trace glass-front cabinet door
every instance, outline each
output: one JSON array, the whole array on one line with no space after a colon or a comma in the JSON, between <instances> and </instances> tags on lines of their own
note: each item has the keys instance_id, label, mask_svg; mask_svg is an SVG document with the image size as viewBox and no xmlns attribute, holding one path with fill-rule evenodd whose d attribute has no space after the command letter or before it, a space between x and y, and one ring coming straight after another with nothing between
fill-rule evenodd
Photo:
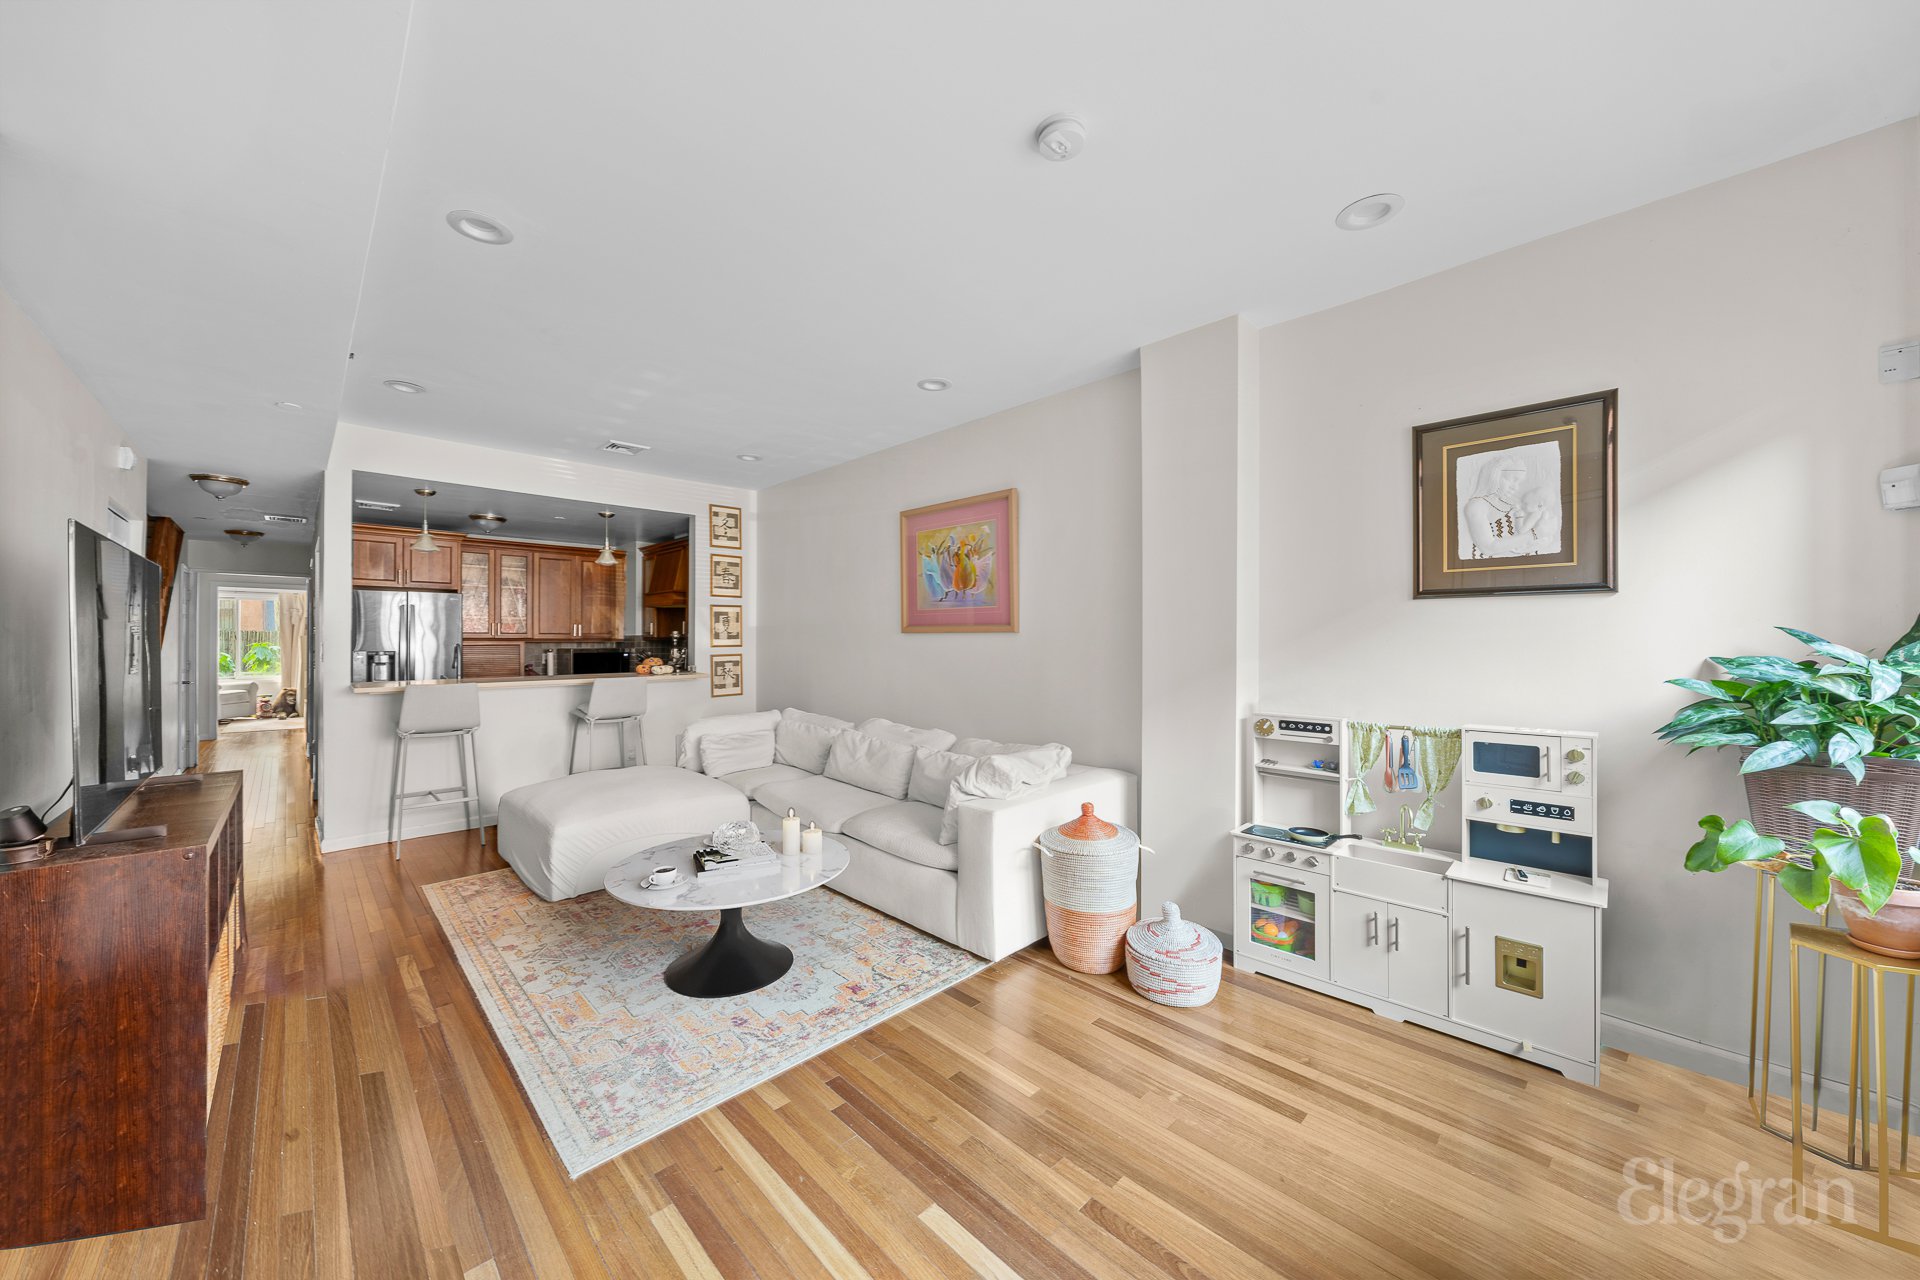
<instances>
[{"instance_id":1,"label":"glass-front cabinet door","mask_svg":"<svg viewBox=\"0 0 1920 1280\"><path fill-rule=\"evenodd\" d=\"M530 634L531 626L530 584L531 580L531 553L500 550L495 553L494 635L504 637L523 637Z\"/></svg>"},{"instance_id":2,"label":"glass-front cabinet door","mask_svg":"<svg viewBox=\"0 0 1920 1280\"><path fill-rule=\"evenodd\" d=\"M463 549L461 555L461 603L463 636L485 637L492 635L492 594L493 558L490 549Z\"/></svg>"}]
</instances>

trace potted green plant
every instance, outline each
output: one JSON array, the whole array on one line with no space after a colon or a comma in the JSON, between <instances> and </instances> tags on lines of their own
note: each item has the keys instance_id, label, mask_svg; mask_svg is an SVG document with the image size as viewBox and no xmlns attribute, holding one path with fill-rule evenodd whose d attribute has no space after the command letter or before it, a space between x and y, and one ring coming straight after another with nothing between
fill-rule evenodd
<instances>
[{"instance_id":1,"label":"potted green plant","mask_svg":"<svg viewBox=\"0 0 1920 1280\"><path fill-rule=\"evenodd\" d=\"M1920 629L1920 620L1880 659L1793 628L1780 627L1819 657L1797 661L1766 655L1710 659L1727 677L1710 681L1682 678L1668 682L1701 695L1657 731L1661 738L1694 749L1732 747L1740 750L1752 818L1729 824L1716 814L1700 819L1705 835L1688 850L1686 865L1691 871L1716 871L1746 862L1778 866L1782 887L1812 911L1835 900L1856 943L1885 954L1920 957L1920 882L1899 842L1899 829L1920 829ZM1787 864L1790 844L1799 850Z\"/></svg>"}]
</instances>

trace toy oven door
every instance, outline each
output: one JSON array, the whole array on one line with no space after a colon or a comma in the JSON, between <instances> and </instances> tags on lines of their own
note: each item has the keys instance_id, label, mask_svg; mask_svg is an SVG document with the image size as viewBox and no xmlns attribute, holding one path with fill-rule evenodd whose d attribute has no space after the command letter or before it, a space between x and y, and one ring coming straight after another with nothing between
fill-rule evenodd
<instances>
[{"instance_id":1,"label":"toy oven door","mask_svg":"<svg viewBox=\"0 0 1920 1280\"><path fill-rule=\"evenodd\" d=\"M1318 924L1330 903L1329 882L1324 873L1257 865L1236 858L1236 949L1274 969L1296 972L1326 980L1330 969Z\"/></svg>"},{"instance_id":2,"label":"toy oven door","mask_svg":"<svg viewBox=\"0 0 1920 1280\"><path fill-rule=\"evenodd\" d=\"M1470 732L1464 736L1461 767L1464 783L1470 787L1493 787L1512 791L1559 792L1561 783L1559 768L1561 745L1558 736Z\"/></svg>"}]
</instances>

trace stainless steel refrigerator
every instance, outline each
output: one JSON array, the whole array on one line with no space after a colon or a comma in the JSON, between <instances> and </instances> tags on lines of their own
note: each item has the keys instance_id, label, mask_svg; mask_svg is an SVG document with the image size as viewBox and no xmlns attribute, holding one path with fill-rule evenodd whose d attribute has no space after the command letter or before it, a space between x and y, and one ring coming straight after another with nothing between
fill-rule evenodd
<instances>
[{"instance_id":1,"label":"stainless steel refrigerator","mask_svg":"<svg viewBox=\"0 0 1920 1280\"><path fill-rule=\"evenodd\" d=\"M462 613L460 593L358 589L353 595L353 677L354 681L455 679L461 676Z\"/></svg>"}]
</instances>

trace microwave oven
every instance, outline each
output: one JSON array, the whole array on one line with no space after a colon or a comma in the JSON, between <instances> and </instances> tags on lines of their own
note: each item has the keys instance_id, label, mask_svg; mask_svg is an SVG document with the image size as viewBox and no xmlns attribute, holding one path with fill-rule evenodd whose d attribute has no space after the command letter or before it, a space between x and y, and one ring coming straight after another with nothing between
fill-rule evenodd
<instances>
[{"instance_id":1,"label":"microwave oven","mask_svg":"<svg viewBox=\"0 0 1920 1280\"><path fill-rule=\"evenodd\" d=\"M1475 727L1463 730L1460 772L1464 787L1565 796L1590 796L1594 793L1595 735L1588 733Z\"/></svg>"}]
</instances>

